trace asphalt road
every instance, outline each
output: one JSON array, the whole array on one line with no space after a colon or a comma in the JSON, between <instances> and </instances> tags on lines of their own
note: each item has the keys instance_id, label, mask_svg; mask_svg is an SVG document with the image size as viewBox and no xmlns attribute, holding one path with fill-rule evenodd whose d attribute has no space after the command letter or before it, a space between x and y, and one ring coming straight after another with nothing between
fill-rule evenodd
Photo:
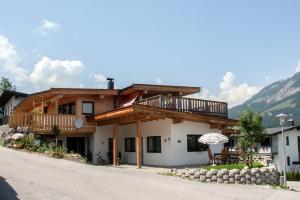
<instances>
[{"instance_id":1,"label":"asphalt road","mask_svg":"<svg viewBox=\"0 0 300 200\"><path fill-rule=\"evenodd\" d=\"M47 199L52 200L76 199L119 200L146 200L154 199L173 200L206 199L204 200L216 199L220 200L225 199L286 199L300 199L300 193L287 191L277 190L264 186L231 185L209 184L205 184L193 181L184 180L179 178L160 175L149 169L136 169L133 167L124 167L116 168L108 166L95 166L77 163L64 160L59 160L33 154L26 153L0 147L0 199L4 200L8 199L41 200Z\"/></svg>"}]
</instances>

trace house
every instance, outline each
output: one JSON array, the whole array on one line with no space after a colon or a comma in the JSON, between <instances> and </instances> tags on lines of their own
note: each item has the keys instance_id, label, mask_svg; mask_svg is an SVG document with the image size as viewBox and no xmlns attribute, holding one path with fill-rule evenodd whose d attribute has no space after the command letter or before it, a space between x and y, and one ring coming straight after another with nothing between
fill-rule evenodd
<instances>
[{"instance_id":1,"label":"house","mask_svg":"<svg viewBox=\"0 0 300 200\"><path fill-rule=\"evenodd\" d=\"M93 163L97 163L99 152L104 160L112 160L113 164L124 163L136 164L139 168L141 165L174 166L196 164L203 164L208 162L207 146L198 142L198 138L205 133L216 132L228 135L232 133L231 127L235 125L236 121L228 118L228 103L189 98L185 96L200 92L200 87L195 87L160 85L135 84L123 89L114 89L114 83L112 79L109 80L107 89L67 88L54 88L29 95L12 113L9 120L11 127L23 126L28 127L33 133L47 137L52 137L52 126L57 125L61 131L59 138L61 144L69 150L89 156ZM215 152L219 152L223 146L213 146Z\"/></svg>"},{"instance_id":2,"label":"house","mask_svg":"<svg viewBox=\"0 0 300 200\"><path fill-rule=\"evenodd\" d=\"M286 158L286 165L287 171L292 172L297 170L300 171L300 126L295 126L294 125L290 126L284 127L284 139L283 137L284 142ZM274 164L277 166L279 172L284 170L283 162L284 163L283 151L282 138L282 130L281 126L276 128L271 128L267 129L267 133L272 139L272 155Z\"/></svg>"},{"instance_id":3,"label":"house","mask_svg":"<svg viewBox=\"0 0 300 200\"><path fill-rule=\"evenodd\" d=\"M10 113L19 103L23 101L28 94L23 93L9 90L2 90L4 91L0 92L0 109L2 109L2 116L0 113L0 125L3 125L8 123L8 118Z\"/></svg>"}]
</instances>

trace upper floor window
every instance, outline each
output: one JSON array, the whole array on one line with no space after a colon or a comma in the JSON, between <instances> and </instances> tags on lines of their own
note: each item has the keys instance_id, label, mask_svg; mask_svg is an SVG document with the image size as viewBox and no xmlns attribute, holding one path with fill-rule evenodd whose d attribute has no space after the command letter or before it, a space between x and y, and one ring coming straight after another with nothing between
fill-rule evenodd
<instances>
[{"instance_id":1,"label":"upper floor window","mask_svg":"<svg viewBox=\"0 0 300 200\"><path fill-rule=\"evenodd\" d=\"M94 113L94 102L90 101L83 101L82 104L82 114L87 115L93 115Z\"/></svg>"},{"instance_id":2,"label":"upper floor window","mask_svg":"<svg viewBox=\"0 0 300 200\"><path fill-rule=\"evenodd\" d=\"M289 138L290 137L286 136L286 143L287 147L289 144Z\"/></svg>"},{"instance_id":3,"label":"upper floor window","mask_svg":"<svg viewBox=\"0 0 300 200\"><path fill-rule=\"evenodd\" d=\"M71 103L63 104L58 106L58 113L61 114L75 114L75 102L73 102ZM48 110L47 111L48 113Z\"/></svg>"},{"instance_id":4,"label":"upper floor window","mask_svg":"<svg viewBox=\"0 0 300 200\"><path fill-rule=\"evenodd\" d=\"M190 152L198 152L207 151L209 147L208 146L208 145L200 143L199 141L198 143L198 139L202 136L200 135L187 135L187 151Z\"/></svg>"}]
</instances>

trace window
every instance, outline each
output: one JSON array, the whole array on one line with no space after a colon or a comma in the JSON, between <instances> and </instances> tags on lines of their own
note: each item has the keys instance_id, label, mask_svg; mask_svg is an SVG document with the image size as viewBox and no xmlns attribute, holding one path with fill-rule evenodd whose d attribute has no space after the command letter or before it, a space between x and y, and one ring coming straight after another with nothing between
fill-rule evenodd
<instances>
[{"instance_id":1,"label":"window","mask_svg":"<svg viewBox=\"0 0 300 200\"><path fill-rule=\"evenodd\" d=\"M147 137L147 152L150 153L161 153L161 136L154 136L150 137Z\"/></svg>"},{"instance_id":2,"label":"window","mask_svg":"<svg viewBox=\"0 0 300 200\"><path fill-rule=\"evenodd\" d=\"M291 157L287 156L287 165L290 166L290 158Z\"/></svg>"},{"instance_id":3,"label":"window","mask_svg":"<svg viewBox=\"0 0 300 200\"><path fill-rule=\"evenodd\" d=\"M94 102L87 101L83 101L82 104L82 114L86 115L90 115L94 114Z\"/></svg>"},{"instance_id":4,"label":"window","mask_svg":"<svg viewBox=\"0 0 300 200\"><path fill-rule=\"evenodd\" d=\"M207 151L209 147L208 146L208 145L200 143L199 141L198 143L198 139L202 136L200 135L187 135L187 151L190 152L198 152Z\"/></svg>"},{"instance_id":5,"label":"window","mask_svg":"<svg viewBox=\"0 0 300 200\"><path fill-rule=\"evenodd\" d=\"M58 106L58 113L61 114L75 114L75 102L71 102L73 103L63 104ZM48 113L48 108L47 111Z\"/></svg>"},{"instance_id":6,"label":"window","mask_svg":"<svg viewBox=\"0 0 300 200\"><path fill-rule=\"evenodd\" d=\"M289 137L287 135L286 140L286 145L289 146Z\"/></svg>"},{"instance_id":7,"label":"window","mask_svg":"<svg viewBox=\"0 0 300 200\"><path fill-rule=\"evenodd\" d=\"M135 138L125 138L125 152L135 152Z\"/></svg>"},{"instance_id":8,"label":"window","mask_svg":"<svg viewBox=\"0 0 300 200\"><path fill-rule=\"evenodd\" d=\"M266 137L262 143L261 144L262 147L268 147L272 146L272 142L271 137Z\"/></svg>"}]
</instances>

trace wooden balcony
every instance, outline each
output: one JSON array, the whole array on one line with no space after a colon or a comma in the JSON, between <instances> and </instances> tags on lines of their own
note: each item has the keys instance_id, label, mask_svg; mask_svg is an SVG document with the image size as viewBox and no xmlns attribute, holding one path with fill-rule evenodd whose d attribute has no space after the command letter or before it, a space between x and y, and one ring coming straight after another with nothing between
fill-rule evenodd
<instances>
[{"instance_id":1,"label":"wooden balcony","mask_svg":"<svg viewBox=\"0 0 300 200\"><path fill-rule=\"evenodd\" d=\"M84 127L80 128L79 129L75 128L74 123L76 119L76 115L62 114L38 114L28 113L12 112L10 116L9 117L9 126L12 127L28 127L30 131L36 133L47 134L52 133L52 129L54 125L58 126L62 134L69 133L94 133L96 128L90 124L86 123L88 122L84 122Z\"/></svg>"},{"instance_id":2,"label":"wooden balcony","mask_svg":"<svg viewBox=\"0 0 300 200\"><path fill-rule=\"evenodd\" d=\"M160 95L156 96L145 99L140 100L135 102L135 104L145 105L147 106L156 107L164 109L173 110L182 112L186 112L198 114L212 115L221 117L228 118L228 108L227 103L223 102L212 101L197 99L180 97L170 96L172 97L167 96Z\"/></svg>"}]
</instances>

